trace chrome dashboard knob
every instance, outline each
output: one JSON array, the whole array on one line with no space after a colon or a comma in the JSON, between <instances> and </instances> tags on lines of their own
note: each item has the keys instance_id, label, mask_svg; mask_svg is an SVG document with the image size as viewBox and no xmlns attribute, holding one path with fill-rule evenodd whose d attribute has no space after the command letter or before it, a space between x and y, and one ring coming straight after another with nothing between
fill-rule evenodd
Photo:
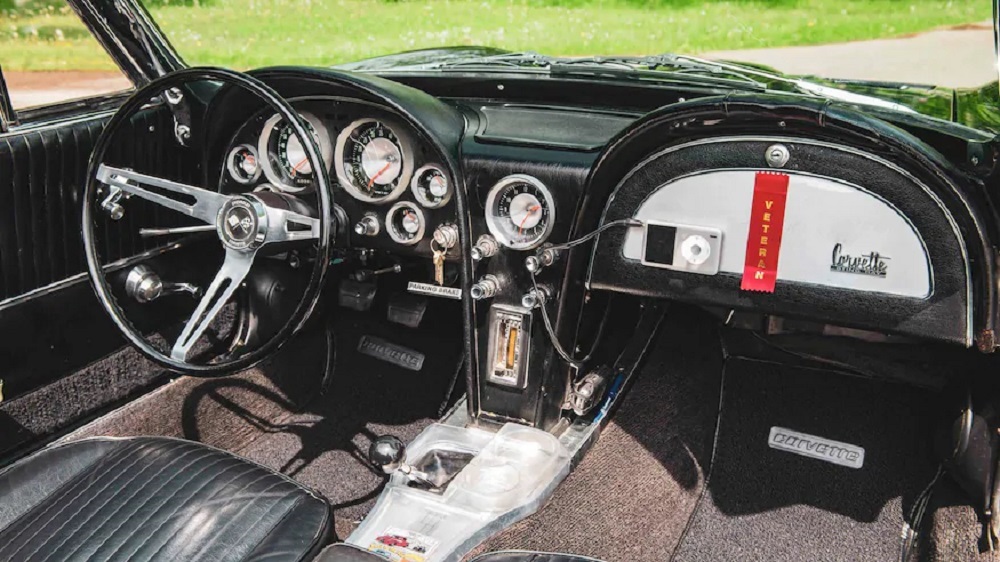
<instances>
[{"instance_id":1,"label":"chrome dashboard knob","mask_svg":"<svg viewBox=\"0 0 1000 562\"><path fill-rule=\"evenodd\" d=\"M446 250L451 248L457 245L459 241L459 232L457 226L450 224L442 224L437 227L433 234L434 241L442 248Z\"/></svg>"},{"instance_id":2,"label":"chrome dashboard knob","mask_svg":"<svg viewBox=\"0 0 1000 562\"><path fill-rule=\"evenodd\" d=\"M475 300L481 300L494 297L501 290L501 280L495 275L490 274L486 275L473 285L470 290L470 296Z\"/></svg>"},{"instance_id":3,"label":"chrome dashboard knob","mask_svg":"<svg viewBox=\"0 0 1000 562\"><path fill-rule=\"evenodd\" d=\"M473 260L479 261L497 254L499 250L499 244L495 238L487 233L479 237L471 252Z\"/></svg>"},{"instance_id":4,"label":"chrome dashboard knob","mask_svg":"<svg viewBox=\"0 0 1000 562\"><path fill-rule=\"evenodd\" d=\"M366 215L357 222L354 228L355 233L362 236L370 236L368 237L376 236L380 231L380 227L378 219L374 216L370 215Z\"/></svg>"}]
</instances>

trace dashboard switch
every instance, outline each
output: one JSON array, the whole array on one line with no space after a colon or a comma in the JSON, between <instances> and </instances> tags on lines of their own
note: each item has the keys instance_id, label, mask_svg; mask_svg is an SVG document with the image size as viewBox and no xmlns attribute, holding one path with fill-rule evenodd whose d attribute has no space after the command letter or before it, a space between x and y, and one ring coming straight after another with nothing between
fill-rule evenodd
<instances>
[{"instance_id":1,"label":"dashboard switch","mask_svg":"<svg viewBox=\"0 0 1000 562\"><path fill-rule=\"evenodd\" d=\"M472 249L472 258L476 261L491 257L499 252L499 244L495 238L487 233L479 237L475 245Z\"/></svg>"},{"instance_id":2,"label":"dashboard switch","mask_svg":"<svg viewBox=\"0 0 1000 562\"><path fill-rule=\"evenodd\" d=\"M491 274L486 275L473 285L470 290L470 296L477 301L494 297L501 290L501 283L499 278Z\"/></svg>"},{"instance_id":3,"label":"dashboard switch","mask_svg":"<svg viewBox=\"0 0 1000 562\"><path fill-rule=\"evenodd\" d=\"M457 245L459 241L459 232L457 226L450 224L442 224L436 228L433 234L434 241L442 248L446 250L451 248Z\"/></svg>"},{"instance_id":4,"label":"dashboard switch","mask_svg":"<svg viewBox=\"0 0 1000 562\"><path fill-rule=\"evenodd\" d=\"M370 215L366 215L360 219L354 228L355 233L359 235L372 237L377 235L380 231L380 227L378 219L374 216Z\"/></svg>"}]
</instances>

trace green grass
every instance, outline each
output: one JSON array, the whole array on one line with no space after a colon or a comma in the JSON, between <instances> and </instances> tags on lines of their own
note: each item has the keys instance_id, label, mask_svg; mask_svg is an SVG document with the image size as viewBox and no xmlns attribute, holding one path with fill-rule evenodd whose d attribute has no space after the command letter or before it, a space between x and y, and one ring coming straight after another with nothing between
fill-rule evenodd
<instances>
[{"instance_id":1,"label":"green grass","mask_svg":"<svg viewBox=\"0 0 1000 562\"><path fill-rule=\"evenodd\" d=\"M448 45L485 45L563 55L610 54L650 54L668 51L695 54L703 51L815 44L896 36L951 25L984 21L991 18L990 2L983 0L675 0L671 1L583 0L405 0L213 0L208 5L188 6L166 3L150 6L150 11L188 63L227 66L242 69L274 64L327 65L405 50ZM0 11L0 62L6 70L109 69L111 64L72 13L63 8L42 8L29 12Z\"/></svg>"}]
</instances>

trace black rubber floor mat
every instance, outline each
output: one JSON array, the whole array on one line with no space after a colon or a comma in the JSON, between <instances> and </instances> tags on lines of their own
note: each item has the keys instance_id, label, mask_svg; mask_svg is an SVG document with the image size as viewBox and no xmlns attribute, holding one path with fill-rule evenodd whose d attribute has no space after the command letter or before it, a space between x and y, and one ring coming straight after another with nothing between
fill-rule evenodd
<instances>
[{"instance_id":1,"label":"black rubber floor mat","mask_svg":"<svg viewBox=\"0 0 1000 562\"><path fill-rule=\"evenodd\" d=\"M901 528L916 498L933 477L936 469L929 452L929 393L913 388L816 370L731 359L724 374L723 399L715 456L706 491L673 558L677 562L732 560L803 561L899 560ZM845 443L865 449L862 464L849 447L837 450L822 440ZM772 447L772 441L786 442L796 453ZM828 462L836 457L846 464L861 464L859 469ZM805 435L790 440L788 429Z\"/></svg>"}]
</instances>

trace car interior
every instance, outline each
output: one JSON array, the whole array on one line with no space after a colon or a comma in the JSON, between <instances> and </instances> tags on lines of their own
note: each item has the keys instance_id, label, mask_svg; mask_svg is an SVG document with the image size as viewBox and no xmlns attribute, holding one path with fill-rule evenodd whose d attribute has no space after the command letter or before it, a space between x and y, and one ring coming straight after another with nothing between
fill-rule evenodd
<instances>
[{"instance_id":1,"label":"car interior","mask_svg":"<svg viewBox=\"0 0 1000 562\"><path fill-rule=\"evenodd\" d=\"M461 53L407 53L340 67L273 67L247 71L185 66L140 4L131 2L72 2L113 57L138 77L134 91L19 115L0 102L0 326L5 337L0 404L0 561L442 561L519 562L771 560L993 560L1000 530L997 358L998 286L997 143L993 134L923 109L929 91L883 83L867 90L897 90L898 103L739 87L697 65L669 80L608 79L586 67L555 74L457 64L442 72L421 65Z\"/></svg>"}]
</instances>

